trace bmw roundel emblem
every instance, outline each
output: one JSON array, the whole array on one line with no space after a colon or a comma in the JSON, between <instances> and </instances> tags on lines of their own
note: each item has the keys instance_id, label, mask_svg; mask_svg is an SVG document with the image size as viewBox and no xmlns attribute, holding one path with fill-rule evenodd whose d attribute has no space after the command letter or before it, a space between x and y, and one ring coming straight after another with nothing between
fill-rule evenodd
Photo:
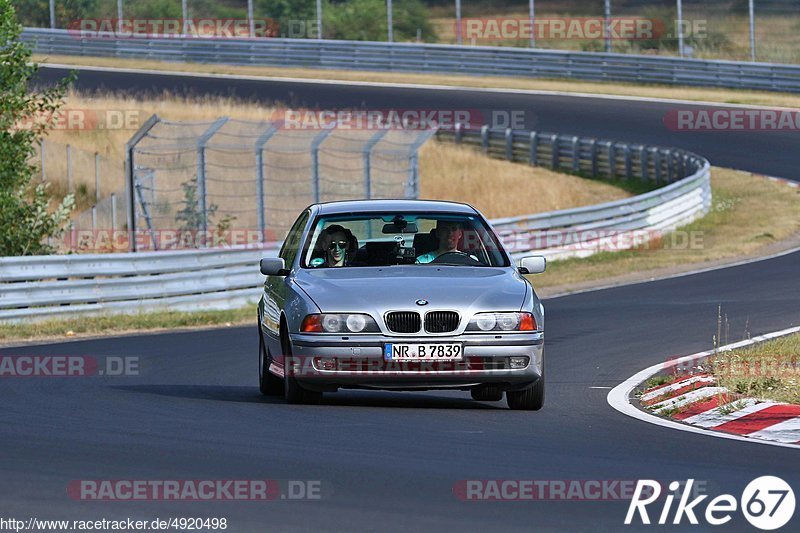
<instances>
[{"instance_id":1,"label":"bmw roundel emblem","mask_svg":"<svg viewBox=\"0 0 800 533\"><path fill-rule=\"evenodd\" d=\"M416 299L416 304L420 306L423 306L428 304L428 301L423 299L418 299L417 301Z\"/></svg>"}]
</instances>

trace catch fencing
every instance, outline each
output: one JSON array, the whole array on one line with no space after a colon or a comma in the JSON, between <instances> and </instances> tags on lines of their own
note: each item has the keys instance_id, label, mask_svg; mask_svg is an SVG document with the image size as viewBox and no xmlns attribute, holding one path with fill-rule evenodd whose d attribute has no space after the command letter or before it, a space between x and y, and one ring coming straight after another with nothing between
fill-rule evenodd
<instances>
[{"instance_id":1,"label":"catch fencing","mask_svg":"<svg viewBox=\"0 0 800 533\"><path fill-rule=\"evenodd\" d=\"M418 149L435 134L435 129L395 128L351 128L332 122L321 127L292 127L284 121L247 121L223 117L211 122L176 122L161 119L154 115L136 133L126 147L127 192L131 216L128 226L132 232L146 231L151 237L149 243L131 239L133 250L161 249L158 236L173 230L212 234L234 229L257 229L262 242L276 241L283 236L302 208L311 203L358 198L416 198L419 193Z\"/></svg>"}]
</instances>

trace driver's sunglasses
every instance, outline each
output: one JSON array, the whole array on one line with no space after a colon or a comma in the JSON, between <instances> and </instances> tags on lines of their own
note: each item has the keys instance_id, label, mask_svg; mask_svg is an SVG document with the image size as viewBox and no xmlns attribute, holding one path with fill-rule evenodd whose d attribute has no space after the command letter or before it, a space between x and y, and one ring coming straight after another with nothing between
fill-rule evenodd
<instances>
[{"instance_id":1,"label":"driver's sunglasses","mask_svg":"<svg viewBox=\"0 0 800 533\"><path fill-rule=\"evenodd\" d=\"M347 245L347 241L332 241L328 246L329 251L330 250L341 249L346 249Z\"/></svg>"}]
</instances>

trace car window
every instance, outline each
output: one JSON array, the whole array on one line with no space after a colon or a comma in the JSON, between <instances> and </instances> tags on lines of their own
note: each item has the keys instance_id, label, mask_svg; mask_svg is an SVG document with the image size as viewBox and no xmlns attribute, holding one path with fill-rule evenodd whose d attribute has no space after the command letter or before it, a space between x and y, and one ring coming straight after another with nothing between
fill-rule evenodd
<instances>
[{"instance_id":1,"label":"car window","mask_svg":"<svg viewBox=\"0 0 800 533\"><path fill-rule=\"evenodd\" d=\"M308 210L299 216L289 231L285 239L282 247L279 253L279 257L283 258L285 262L286 268L290 268L294 261L299 249L303 231L310 216Z\"/></svg>"},{"instance_id":2,"label":"car window","mask_svg":"<svg viewBox=\"0 0 800 533\"><path fill-rule=\"evenodd\" d=\"M478 215L454 213L382 212L319 216L315 221L304 244L301 266L305 268L355 267L405 265L492 266L508 266L510 262L489 225Z\"/></svg>"}]
</instances>

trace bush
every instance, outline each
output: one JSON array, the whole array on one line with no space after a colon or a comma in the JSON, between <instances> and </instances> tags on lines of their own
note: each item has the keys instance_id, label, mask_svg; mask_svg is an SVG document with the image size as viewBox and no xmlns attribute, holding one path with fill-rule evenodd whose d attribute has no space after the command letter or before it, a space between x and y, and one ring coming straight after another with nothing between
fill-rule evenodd
<instances>
[{"instance_id":1,"label":"bush","mask_svg":"<svg viewBox=\"0 0 800 533\"><path fill-rule=\"evenodd\" d=\"M38 170L30 162L35 153L35 146L53 123L53 115L61 106L67 86L75 78L74 73L57 85L40 93L30 91L30 82L39 67L31 62L31 51L20 39L22 27L17 21L15 12L9 0L0 0L0 163L0 252L0 256L29 255L48 253L53 251L45 242L48 237L57 237L68 218L75 199L69 194L53 211L49 209L49 198L46 184L32 185L32 179Z\"/></svg>"},{"instance_id":2,"label":"bush","mask_svg":"<svg viewBox=\"0 0 800 533\"><path fill-rule=\"evenodd\" d=\"M385 0L352 0L350 1L330 4L327 8L323 7L323 30L325 38L351 40L386 41L388 32L386 5ZM424 40L429 42L437 40L428 16L427 9L419 0L398 0L393 3L393 35L395 41L408 41L415 40L419 29Z\"/></svg>"}]
</instances>

